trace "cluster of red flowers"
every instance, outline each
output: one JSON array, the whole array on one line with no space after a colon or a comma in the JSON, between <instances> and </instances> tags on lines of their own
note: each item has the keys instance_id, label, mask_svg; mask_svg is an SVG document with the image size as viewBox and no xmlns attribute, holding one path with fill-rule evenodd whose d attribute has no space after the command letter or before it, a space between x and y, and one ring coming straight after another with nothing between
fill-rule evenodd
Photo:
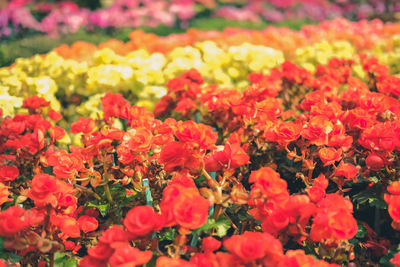
<instances>
[{"instance_id":1,"label":"cluster of red flowers","mask_svg":"<svg viewBox=\"0 0 400 267\"><path fill-rule=\"evenodd\" d=\"M384 250L376 233L365 237L356 236L361 230L360 225L374 224L364 218L361 210L353 210L360 193L380 190L377 194L382 202L384 193L392 223L387 217L381 220L400 230L399 184L398 180L400 137L400 108L397 78L389 75L388 69L373 59L360 56L367 77L365 82L351 75L354 61L333 59L325 66L319 66L314 74L287 61L267 74L252 73L249 77L251 85L243 92L205 84L197 70L191 70L168 82L169 91L156 106L154 114L141 107L133 106L119 94L108 93L102 99L104 111L103 119L80 118L71 125L70 132L80 136L82 146L65 146L61 141L68 132L59 126L61 115L49 108L49 103L38 97L25 99L26 114L0 118L0 234L5 252L19 254L21 264L36 262L41 266L54 264L55 252L64 253L67 260L79 259L79 266L138 266L151 262L157 266L324 266L354 262L363 264L356 254L354 238L361 244L368 242L362 249L371 251L380 257L395 245L395 239L386 238Z\"/></svg>"}]
</instances>

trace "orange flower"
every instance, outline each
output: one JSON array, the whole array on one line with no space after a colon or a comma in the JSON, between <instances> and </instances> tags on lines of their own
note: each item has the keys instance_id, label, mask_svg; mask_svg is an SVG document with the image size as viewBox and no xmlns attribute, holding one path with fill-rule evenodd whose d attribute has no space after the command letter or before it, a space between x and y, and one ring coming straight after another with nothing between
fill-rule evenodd
<instances>
[{"instance_id":1,"label":"orange flower","mask_svg":"<svg viewBox=\"0 0 400 267\"><path fill-rule=\"evenodd\" d=\"M201 165L201 161L196 156L196 152L192 150L191 145L180 142L175 141L168 144L162 148L159 159L160 163L164 164L164 169L168 172L181 171L179 170L187 169L191 171L195 171L200 169Z\"/></svg>"},{"instance_id":2,"label":"orange flower","mask_svg":"<svg viewBox=\"0 0 400 267\"><path fill-rule=\"evenodd\" d=\"M48 161L49 165L53 166L53 172L57 177L67 179L74 179L78 172L83 168L83 164L82 160L79 155L73 153L69 154L64 150L60 150L52 153L48 156Z\"/></svg>"},{"instance_id":3,"label":"orange flower","mask_svg":"<svg viewBox=\"0 0 400 267\"><path fill-rule=\"evenodd\" d=\"M183 193L177 197L172 205L173 206L172 211L177 224L187 229L196 229L203 225L203 224L207 222L208 216L208 211L210 206L208 200L198 195L193 196L186 193Z\"/></svg>"},{"instance_id":4,"label":"orange flower","mask_svg":"<svg viewBox=\"0 0 400 267\"><path fill-rule=\"evenodd\" d=\"M34 176L32 180L32 186L29 191L28 196L34 201L36 206L44 206L50 203L54 208L57 204L57 199L55 194L59 189L57 185L57 181L55 177L43 173L41 173Z\"/></svg>"},{"instance_id":5,"label":"orange flower","mask_svg":"<svg viewBox=\"0 0 400 267\"><path fill-rule=\"evenodd\" d=\"M136 236L144 236L152 232L160 229L163 225L162 216L155 212L151 206L145 205L147 206L138 206L133 208L127 213L123 223L127 230L131 233Z\"/></svg>"},{"instance_id":6,"label":"orange flower","mask_svg":"<svg viewBox=\"0 0 400 267\"><path fill-rule=\"evenodd\" d=\"M327 166L335 163L335 161L339 161L341 158L341 150L337 150L333 148L329 147L322 147L318 152L318 154L321 160L324 164L324 166Z\"/></svg>"},{"instance_id":7,"label":"orange flower","mask_svg":"<svg viewBox=\"0 0 400 267\"><path fill-rule=\"evenodd\" d=\"M80 117L79 116L78 121L73 122L71 126L71 132L74 133L79 133L81 132L86 134L90 133L94 130L95 126L95 123L93 119L89 118Z\"/></svg>"},{"instance_id":8,"label":"orange flower","mask_svg":"<svg viewBox=\"0 0 400 267\"><path fill-rule=\"evenodd\" d=\"M201 123L196 123L190 120L185 122L180 121L177 123L176 128L175 135L180 141L185 142L193 143L197 145L202 149L211 149L215 148L215 143L219 135L209 126Z\"/></svg>"},{"instance_id":9,"label":"orange flower","mask_svg":"<svg viewBox=\"0 0 400 267\"><path fill-rule=\"evenodd\" d=\"M156 265L156 267L195 267L191 263L186 261L182 259L176 258L171 258L164 256L159 256L161 257L157 258Z\"/></svg>"},{"instance_id":10,"label":"orange flower","mask_svg":"<svg viewBox=\"0 0 400 267\"><path fill-rule=\"evenodd\" d=\"M147 153L151 147L152 143L152 132L147 129L143 127L138 127L138 128L127 131L123 137L122 145L127 147L132 151L137 153L144 152L142 153Z\"/></svg>"},{"instance_id":11,"label":"orange flower","mask_svg":"<svg viewBox=\"0 0 400 267\"><path fill-rule=\"evenodd\" d=\"M358 169L351 164L347 163L344 163L343 160L333 174L336 176L343 176L348 179L356 179L357 173L358 173Z\"/></svg>"},{"instance_id":12,"label":"orange flower","mask_svg":"<svg viewBox=\"0 0 400 267\"><path fill-rule=\"evenodd\" d=\"M96 218L90 216L84 215L80 217L79 217L78 221L77 221L81 230L85 233L93 231L97 229L98 227L98 222Z\"/></svg>"},{"instance_id":13,"label":"orange flower","mask_svg":"<svg viewBox=\"0 0 400 267\"><path fill-rule=\"evenodd\" d=\"M109 259L109 263L111 267L130 267L141 266L147 263L152 257L152 251L140 251L139 249L132 247L127 243L128 244L117 247L115 251L111 257Z\"/></svg>"},{"instance_id":14,"label":"orange flower","mask_svg":"<svg viewBox=\"0 0 400 267\"><path fill-rule=\"evenodd\" d=\"M0 165L0 182L5 182L12 181L18 177L19 173L19 171L17 167L4 165Z\"/></svg>"},{"instance_id":15,"label":"orange flower","mask_svg":"<svg viewBox=\"0 0 400 267\"><path fill-rule=\"evenodd\" d=\"M0 182L0 206L4 203L10 201L11 201L13 200L9 198L9 193L8 189L4 184Z\"/></svg>"},{"instance_id":16,"label":"orange flower","mask_svg":"<svg viewBox=\"0 0 400 267\"><path fill-rule=\"evenodd\" d=\"M257 259L261 259L267 257L270 263L278 263L283 256L283 251L281 242L270 234L257 232L251 232L247 231L240 235L234 235L229 238L225 240L224 245L231 253L240 258L243 263L248 263L252 261Z\"/></svg>"}]
</instances>

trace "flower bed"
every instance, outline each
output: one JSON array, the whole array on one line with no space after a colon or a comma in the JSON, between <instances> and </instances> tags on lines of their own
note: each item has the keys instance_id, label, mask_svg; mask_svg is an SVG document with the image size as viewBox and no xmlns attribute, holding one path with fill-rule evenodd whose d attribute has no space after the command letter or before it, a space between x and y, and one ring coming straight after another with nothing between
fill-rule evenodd
<instances>
[{"instance_id":1,"label":"flower bed","mask_svg":"<svg viewBox=\"0 0 400 267\"><path fill-rule=\"evenodd\" d=\"M162 37L135 31L127 43L111 41L96 46L85 43L63 46L48 54L18 59L12 66L0 69L0 262L0 266L142 266L344 266L400 266L400 152L400 83L398 61L400 54L399 24L382 24L378 21L353 23L341 19L303 28L300 32L271 27L261 32L231 29L220 32L191 30L184 34Z\"/></svg>"},{"instance_id":2,"label":"flower bed","mask_svg":"<svg viewBox=\"0 0 400 267\"><path fill-rule=\"evenodd\" d=\"M13 115L22 105L24 97L36 95L45 97L55 111L61 111L70 123L82 114L96 119L101 97L109 91L122 93L130 102L152 109L155 102L167 92L166 82L171 79L194 67L202 74L206 83L211 84L216 83L222 87L243 90L248 86L247 75L252 72L262 72L266 74L285 60L290 60L312 72L316 70L318 64L326 65L330 59L335 57L355 60L352 69L354 76L365 79L366 75L359 58L360 53L377 57L380 62L389 66L391 74L400 74L398 60L400 56L400 29L398 24L384 24L378 21L354 23L341 19L314 26L306 26L299 32L281 28L269 28L260 32L248 30L233 29L222 32L191 30L184 34L161 37L135 30L131 35L131 41L124 43L113 40L99 45L97 51L95 45L78 42L69 47L63 46L48 54L41 56L37 55L28 59L19 59L10 67L0 69L1 92L0 101L5 115Z\"/></svg>"},{"instance_id":3,"label":"flower bed","mask_svg":"<svg viewBox=\"0 0 400 267\"><path fill-rule=\"evenodd\" d=\"M399 78L390 75L389 68L370 57L362 56L358 59L365 74L364 80L355 77L353 70L354 60L332 59L325 65L319 65L311 72L287 61L267 73L253 72L248 77L250 85L242 91L205 83L201 73L193 69L167 82L168 92L156 105L153 113L131 104L119 94L109 92L100 98L102 118L81 117L68 126L61 127L62 115L52 109L49 102L37 96L26 98L23 102L21 113L10 117L2 116L0 130L0 187L1 191L0 234L2 241L1 255L5 263L19 262L23 265L35 263L39 266L62 264L85 266L138 266L146 263L152 266L311 266L363 265L374 263L400 265L398 256L392 259L399 243L399 215L400 127ZM79 146L68 145L68 136L80 139Z\"/></svg>"}]
</instances>

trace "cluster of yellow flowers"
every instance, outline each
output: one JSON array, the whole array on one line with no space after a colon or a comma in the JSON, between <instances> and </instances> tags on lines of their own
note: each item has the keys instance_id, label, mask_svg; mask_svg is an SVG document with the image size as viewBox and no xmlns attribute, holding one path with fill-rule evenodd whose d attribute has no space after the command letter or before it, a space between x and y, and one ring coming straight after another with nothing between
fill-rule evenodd
<instances>
[{"instance_id":1,"label":"cluster of yellow flowers","mask_svg":"<svg viewBox=\"0 0 400 267\"><path fill-rule=\"evenodd\" d=\"M79 62L71 59L65 59L54 52L41 56L37 55L28 59L19 58L12 67L0 69L1 98L0 103L5 114L10 115L14 113L14 109L22 106L22 99L27 96L34 95L42 96L51 102L51 106L56 110L60 110L60 103L57 99L62 100L70 104L76 102L81 103L76 111L82 115L87 115L98 105L101 95L109 91L122 93L131 100L139 100L139 104L151 107L155 100L163 96L166 92L165 82L192 68L197 68L209 83L217 83L227 87L244 88L247 84L247 75L252 72L268 72L271 68L276 67L284 61L283 52L267 47L248 44L244 44L223 49L219 48L213 41L199 42L193 46L179 47L166 54L158 53L150 53L143 49L134 51L125 56L118 55L111 49L103 49L95 52L94 56L88 61ZM81 102L88 99L88 102Z\"/></svg>"},{"instance_id":2,"label":"cluster of yellow flowers","mask_svg":"<svg viewBox=\"0 0 400 267\"><path fill-rule=\"evenodd\" d=\"M0 105L6 115L12 115L22 105L22 101L25 97L33 95L41 96L50 101L53 109L60 110L62 101L65 107L64 114L73 118L80 115L96 116L99 109L101 97L107 92L118 92L137 104L152 109L156 100L161 98L166 92L166 82L171 79L192 68L196 68L209 84L216 83L223 87L243 89L248 85L247 77L250 72L259 72L268 73L270 69L278 66L285 60L290 60L311 71L315 71L317 64L326 64L331 58L357 59L357 50L350 42L344 41L329 42L324 41L296 49L294 58L284 58L284 54L278 50L264 46L245 43L241 45L222 48L212 41L203 41L190 46L177 47L168 53L150 53L146 50L142 49L131 52L125 56L118 55L112 50L108 48L96 51L90 59L85 61L78 61L61 57L55 51L42 56L38 55L28 59L21 58L17 60L13 66L0 69ZM370 56L375 56L383 63L391 67L392 74L400 74L400 36L394 35L390 43L377 43L373 49L363 52ZM355 64L353 68L354 75L362 78L364 74L361 65Z\"/></svg>"}]
</instances>

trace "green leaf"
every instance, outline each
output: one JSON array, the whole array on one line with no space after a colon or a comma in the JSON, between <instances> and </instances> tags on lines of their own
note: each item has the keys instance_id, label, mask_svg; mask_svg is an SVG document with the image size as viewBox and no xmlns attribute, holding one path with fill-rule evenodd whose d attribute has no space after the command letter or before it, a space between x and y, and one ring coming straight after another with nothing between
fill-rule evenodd
<instances>
[{"instance_id":1,"label":"green leaf","mask_svg":"<svg viewBox=\"0 0 400 267\"><path fill-rule=\"evenodd\" d=\"M378 198L371 198L370 200L369 198L369 203L371 207L376 207L380 209L386 209L388 206L386 202L382 199Z\"/></svg>"},{"instance_id":2,"label":"green leaf","mask_svg":"<svg viewBox=\"0 0 400 267\"><path fill-rule=\"evenodd\" d=\"M383 256L379 261L380 266L385 267L393 267L393 264L390 263L390 260L395 256L398 251L390 250L389 250L386 255Z\"/></svg>"},{"instance_id":3,"label":"green leaf","mask_svg":"<svg viewBox=\"0 0 400 267\"><path fill-rule=\"evenodd\" d=\"M0 237L0 250L3 250L4 248L3 244L5 240L5 237L1 236Z\"/></svg>"},{"instance_id":4,"label":"green leaf","mask_svg":"<svg viewBox=\"0 0 400 267\"><path fill-rule=\"evenodd\" d=\"M98 209L103 217L105 217L107 215L110 205L109 203L101 204L97 204L90 202L88 203L88 207L94 207Z\"/></svg>"},{"instance_id":5,"label":"green leaf","mask_svg":"<svg viewBox=\"0 0 400 267\"><path fill-rule=\"evenodd\" d=\"M172 228L167 231L165 231L161 232L157 235L160 241L168 240L169 241L174 241L174 240L177 235L177 230L174 228Z\"/></svg>"},{"instance_id":6,"label":"green leaf","mask_svg":"<svg viewBox=\"0 0 400 267\"><path fill-rule=\"evenodd\" d=\"M77 265L77 260L70 258L70 256L65 253L57 252L54 255L54 266L57 267L76 267Z\"/></svg>"},{"instance_id":7,"label":"green leaf","mask_svg":"<svg viewBox=\"0 0 400 267\"><path fill-rule=\"evenodd\" d=\"M358 230L355 236L355 237L360 238L364 238L366 234L366 229L363 224L359 221L357 221Z\"/></svg>"},{"instance_id":8,"label":"green leaf","mask_svg":"<svg viewBox=\"0 0 400 267\"><path fill-rule=\"evenodd\" d=\"M215 219L211 218L201 227L193 231L200 235L202 233L207 233L211 232L211 230L215 229L217 236L221 237L225 236L227 232L231 226L230 220L224 216L220 216L216 222Z\"/></svg>"},{"instance_id":9,"label":"green leaf","mask_svg":"<svg viewBox=\"0 0 400 267\"><path fill-rule=\"evenodd\" d=\"M364 190L356 194L352 197L353 203L357 204L357 208L362 205L368 205L371 207L376 207L382 209L386 209L387 207L387 203L383 200L382 191L380 187L381 186L374 186L368 190Z\"/></svg>"},{"instance_id":10,"label":"green leaf","mask_svg":"<svg viewBox=\"0 0 400 267\"><path fill-rule=\"evenodd\" d=\"M379 178L375 176L371 177L370 176L370 180L375 183L378 183L379 182Z\"/></svg>"},{"instance_id":11,"label":"green leaf","mask_svg":"<svg viewBox=\"0 0 400 267\"><path fill-rule=\"evenodd\" d=\"M9 256L9 260L13 263L17 263L21 261L21 256L18 255L10 252L8 255Z\"/></svg>"}]
</instances>

